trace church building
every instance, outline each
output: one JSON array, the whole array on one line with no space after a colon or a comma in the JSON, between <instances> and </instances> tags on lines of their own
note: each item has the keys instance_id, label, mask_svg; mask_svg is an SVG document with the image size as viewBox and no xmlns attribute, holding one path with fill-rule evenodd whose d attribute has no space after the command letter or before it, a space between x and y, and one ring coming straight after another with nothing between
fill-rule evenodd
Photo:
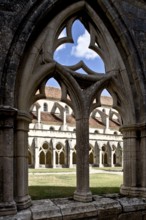
<instances>
[{"instance_id":1,"label":"church building","mask_svg":"<svg viewBox=\"0 0 146 220\"><path fill-rule=\"evenodd\" d=\"M73 110L67 104L60 101L61 95L61 90L58 88L48 86L45 90L46 95L46 99L42 99L37 101L32 107L31 112L33 119L30 125L29 130L28 146L29 163L29 167L36 168L47 168L66 167L73 168L76 164L76 124ZM119 114L116 110L112 108L112 98L109 96L101 96L101 107L94 109L90 116L89 123L89 162L90 166L102 167L106 166L107 167L122 166L122 158L123 146L122 135L119 129L120 125L122 124L121 119Z\"/></svg>"}]
</instances>

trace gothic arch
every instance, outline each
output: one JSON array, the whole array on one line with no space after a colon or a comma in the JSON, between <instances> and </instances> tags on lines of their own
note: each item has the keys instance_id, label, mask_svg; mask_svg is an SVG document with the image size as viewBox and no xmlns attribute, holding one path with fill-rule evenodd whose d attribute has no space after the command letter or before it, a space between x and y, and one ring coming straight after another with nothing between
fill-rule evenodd
<instances>
[{"instance_id":1,"label":"gothic arch","mask_svg":"<svg viewBox=\"0 0 146 220\"><path fill-rule=\"evenodd\" d=\"M15 138L12 125L9 131L10 138L15 139L16 146L13 146L13 141L10 147L13 152L13 147L15 150L15 155L13 153L11 159L4 167L10 167L15 159L14 176L15 181L10 182L8 177L6 180L5 185L9 186L9 197L8 201L12 206L7 208L10 213L16 213L16 201L18 209L24 209L32 205L28 192L27 186L23 187L23 183L27 184L28 173L27 172L27 138L28 126L31 120L29 110L32 104L38 99L45 97L44 88L46 81L53 76L60 84L62 91L62 99L73 108L77 121L77 189L74 195L75 200L87 202L93 200L89 189L88 162L89 137L87 124L89 114L95 107L100 106L99 98L103 87L107 89L113 98L113 107L118 110L123 120L124 146L128 145L130 139L134 150L129 153L131 157L135 158L136 145L143 147L145 141L141 141L145 133L145 124L146 120L145 115L146 104L144 95L145 93L145 79L138 50L132 36L129 32L119 12L115 1L99 1L79 0L79 2L58 0L52 3L48 0L43 0L33 4L28 11L25 10L22 21L16 31L10 47L8 51L1 83L1 88L2 94L0 98L0 102L2 106L1 113L14 124L14 117L17 121L15 128ZM53 61L52 57L53 48L44 47L53 44L56 48L60 43L51 42L67 23L67 19L72 17L74 19L79 17L83 20L87 18L85 22L86 27L92 36L90 47L95 50L95 37L97 33L95 30L98 30L100 42L106 52L107 56L102 52L98 50L106 65L106 74L102 75L78 76L73 70L65 68ZM130 166L125 165L124 171L126 174L124 177L124 184L121 192L124 194L128 193L132 195L141 195L146 196L146 192L142 191L146 188L145 173L145 150L143 150L141 162L142 164L142 175L136 175L136 171L140 166L137 159L137 163L133 160L127 160ZM83 166L78 166L84 149ZM17 158L21 158L21 166L17 166L19 159ZM47 37L52 36L50 42L48 45ZM71 97L72 103L67 99L67 95ZM68 41L73 42L70 34ZM16 182L15 191L14 190L13 182ZM68 33L71 24L71 20L68 26ZM83 110L85 117L80 114ZM21 179L17 174L22 173ZM133 100L136 96L140 99ZM94 99L98 102L93 104ZM55 23L55 30L52 28ZM13 169L10 176L13 176ZM85 96L89 98L86 101ZM132 167L132 173L129 167ZM21 140L25 140L23 144ZM35 93L39 90L38 94ZM84 90L85 94L81 91Z\"/></svg>"},{"instance_id":2,"label":"gothic arch","mask_svg":"<svg viewBox=\"0 0 146 220\"><path fill-rule=\"evenodd\" d=\"M127 57L130 53L130 61L128 64L128 59L124 59L124 62L128 70L128 74L136 74L132 77L139 77L139 70L142 74L141 64L140 59L138 55L135 43L126 26L124 22L121 22L122 19L118 10L115 3L105 2L96 2L94 1L91 3L87 1L79 1L78 5L80 4L84 4L84 9L89 6L96 9L97 13L94 10L94 15L95 17L98 13L102 19L107 25L108 23L110 27L109 31L115 41L119 36L119 40L117 45L122 56ZM16 64L16 68L13 72L17 72L18 67L19 63L18 58L13 54L16 54L15 51L17 48L17 54L21 55L24 53L24 49L26 45L25 42L21 42L22 36L26 39L26 43L30 39L33 32L38 25L43 23L43 28L46 23L47 22L43 22L44 17L43 19L44 13L47 17L47 21L53 18L48 16L47 11L49 10L49 6L52 7L49 2L44 0L41 4L37 3L35 7L39 10L35 11L35 17L33 7L29 12L21 24L21 27L16 35L17 35L17 39L14 39L11 45L9 53L13 55L9 56L9 62L5 62L10 64L7 69L7 73L4 81L9 81L9 76L8 72L12 72L12 65L14 63ZM52 11L54 12L54 17L56 12L53 11L58 4L60 4L59 10L62 10L62 7L66 8L69 4L72 6L73 1L71 1L65 5L59 3L62 1L56 1L53 5ZM137 93L142 95L143 87L141 91L137 91L143 86L140 84L138 89L138 83L136 87ZM13 101L8 98L6 101L7 104L14 106ZM15 75L13 78L13 81L11 89L13 94L15 83ZM110 6L113 10L107 10ZM138 63L133 62L137 59ZM36 18L39 22L35 22ZM11 100L11 104L7 102ZM104 11L107 11L106 16ZM32 23L27 21L31 20ZM76 6L80 8L81 6ZM120 31L118 30L120 26ZM42 31L42 27L40 30ZM129 42L131 42L130 44L129 46ZM121 34L121 36L118 35ZM6 89L7 92L7 88Z\"/></svg>"}]
</instances>

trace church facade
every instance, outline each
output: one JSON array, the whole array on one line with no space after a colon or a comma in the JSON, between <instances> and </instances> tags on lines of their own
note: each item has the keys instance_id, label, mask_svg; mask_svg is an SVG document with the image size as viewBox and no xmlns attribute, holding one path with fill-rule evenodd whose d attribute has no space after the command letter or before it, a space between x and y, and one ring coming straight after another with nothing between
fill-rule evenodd
<instances>
[{"instance_id":1,"label":"church facade","mask_svg":"<svg viewBox=\"0 0 146 220\"><path fill-rule=\"evenodd\" d=\"M30 125L29 135L28 142L29 167L38 168L43 168L50 167L48 168L66 167L73 168L76 164L76 127L74 113L72 109L67 105L60 101L61 92L59 88L51 87L46 87L46 93L47 99L38 100L32 107L32 113L33 119ZM101 96L101 100L102 106L98 108L94 109L90 116L89 123L89 162L90 166L104 167L105 166L111 167L116 166L122 166L122 160L123 146L122 135L119 130L119 128L122 122L119 114L116 110L112 109L112 98L107 96Z\"/></svg>"}]
</instances>

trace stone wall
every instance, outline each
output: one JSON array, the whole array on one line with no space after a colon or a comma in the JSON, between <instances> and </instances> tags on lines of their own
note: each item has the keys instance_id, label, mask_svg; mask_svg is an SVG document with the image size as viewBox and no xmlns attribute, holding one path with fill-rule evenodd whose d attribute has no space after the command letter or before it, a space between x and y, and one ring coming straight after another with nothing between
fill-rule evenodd
<instances>
[{"instance_id":1,"label":"stone wall","mask_svg":"<svg viewBox=\"0 0 146 220\"><path fill-rule=\"evenodd\" d=\"M0 220L63 220L71 220L75 219L84 220L127 220L146 220L146 198L134 198L122 197L117 194L108 195L100 196L93 196L93 201L89 203L83 203L75 201L71 198L58 199L34 201L32 205L29 209L22 211L18 212L15 216L0 217Z\"/></svg>"},{"instance_id":2,"label":"stone wall","mask_svg":"<svg viewBox=\"0 0 146 220\"><path fill-rule=\"evenodd\" d=\"M122 116L123 122L123 126L121 129L124 139L124 180L121 189L122 194L128 196L134 196L146 197L146 90L146 4L144 0L74 0L67 1L63 0L43 0L39 1L29 0L0 0L0 49L1 53L0 60L0 178L0 216L17 214L17 210L29 208L24 213L25 218L20 218L21 212L14 219L65 219L104 219L120 219L146 219L145 212L146 208L145 199L111 198L108 200L97 196L93 197L95 201L92 201L92 195L89 188L89 166L88 162L89 148L89 116L90 110L96 108L93 104L93 100L97 100L96 105L99 105L99 96L102 89L106 88L112 94L114 106ZM33 202L34 205L30 208L31 204L31 200L28 193L27 145L29 125L31 118L29 113L30 107L38 97L44 97L44 84L49 76L56 78L62 86L62 98L64 102L69 102L74 107L76 122L77 155L77 189L74 194L75 201L66 199L63 207L58 200L50 201L44 201L47 208L39 214L39 208L42 202ZM96 38L99 41L106 66L107 74L101 77L98 75L79 76L70 70L54 62L51 58L53 51L53 45L58 42L56 28L58 33L67 25L66 20L75 19L80 16L91 29L92 41L90 47L96 46ZM58 216L51 217L53 210L57 210ZM110 204L115 204L115 210L113 214L113 205ZM104 202L110 205L104 207ZM77 209L75 208L80 206L85 208ZM72 217L67 212L71 210ZM40 95L35 94L39 89ZM69 101L67 95L71 96ZM69 33L69 23L67 29ZM43 212L45 217L41 217ZM81 204L79 201L86 202ZM46 212L49 209L51 213ZM91 213L89 210L91 206Z\"/></svg>"}]
</instances>

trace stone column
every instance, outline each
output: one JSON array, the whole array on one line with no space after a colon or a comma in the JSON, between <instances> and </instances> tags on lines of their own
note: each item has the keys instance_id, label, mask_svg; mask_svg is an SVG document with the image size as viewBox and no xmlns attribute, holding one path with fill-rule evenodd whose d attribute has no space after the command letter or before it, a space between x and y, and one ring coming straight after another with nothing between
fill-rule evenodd
<instances>
[{"instance_id":1,"label":"stone column","mask_svg":"<svg viewBox=\"0 0 146 220\"><path fill-rule=\"evenodd\" d=\"M51 141L52 145L53 156L52 161L53 159L52 163L52 167L55 168L56 168L56 151L55 144L56 146L54 139L52 139L52 143Z\"/></svg>"},{"instance_id":2,"label":"stone column","mask_svg":"<svg viewBox=\"0 0 146 220\"><path fill-rule=\"evenodd\" d=\"M108 133L109 129L109 117L110 116L106 115L106 120L105 131L103 132Z\"/></svg>"},{"instance_id":3,"label":"stone column","mask_svg":"<svg viewBox=\"0 0 146 220\"><path fill-rule=\"evenodd\" d=\"M69 152L68 159L68 164L69 168L72 168L73 167L72 154L73 153L72 146L72 140L70 140L72 139L68 140L68 149L69 147L68 152Z\"/></svg>"},{"instance_id":4,"label":"stone column","mask_svg":"<svg viewBox=\"0 0 146 220\"><path fill-rule=\"evenodd\" d=\"M103 167L102 158L102 149L100 147L99 152L99 167Z\"/></svg>"},{"instance_id":5,"label":"stone column","mask_svg":"<svg viewBox=\"0 0 146 220\"><path fill-rule=\"evenodd\" d=\"M38 123L41 123L41 109L42 108L38 107Z\"/></svg>"},{"instance_id":6,"label":"stone column","mask_svg":"<svg viewBox=\"0 0 146 220\"><path fill-rule=\"evenodd\" d=\"M92 195L89 188L89 118L85 118L83 117L79 119L76 119L76 142L77 160L76 168L77 170L77 188L75 192L74 193L74 199L78 201L85 202L86 202L92 201Z\"/></svg>"},{"instance_id":7,"label":"stone column","mask_svg":"<svg viewBox=\"0 0 146 220\"><path fill-rule=\"evenodd\" d=\"M36 169L40 167L39 160L39 148L38 141L39 143L38 138L36 138L34 139L35 143L35 147L34 145L35 151L34 149L35 155L34 154L35 158L35 162L34 167Z\"/></svg>"},{"instance_id":8,"label":"stone column","mask_svg":"<svg viewBox=\"0 0 146 220\"><path fill-rule=\"evenodd\" d=\"M146 197L146 125L142 125L144 126L141 126L141 138L140 147L140 151L141 159L140 157L141 167L139 167L139 172L141 173L141 177L142 181L141 180L141 185L144 191L142 194L143 195Z\"/></svg>"},{"instance_id":9,"label":"stone column","mask_svg":"<svg viewBox=\"0 0 146 220\"><path fill-rule=\"evenodd\" d=\"M63 109L62 117L63 121L63 123L61 127L61 130L64 131L68 130L67 123L67 118L66 109Z\"/></svg>"},{"instance_id":10,"label":"stone column","mask_svg":"<svg viewBox=\"0 0 146 220\"><path fill-rule=\"evenodd\" d=\"M17 116L16 138L15 141L15 181L15 200L17 204L17 208L20 209L18 210L28 208L31 204L31 200L29 195L28 194L28 138L29 124L31 121L31 119L27 113L19 112Z\"/></svg>"},{"instance_id":11,"label":"stone column","mask_svg":"<svg viewBox=\"0 0 146 220\"><path fill-rule=\"evenodd\" d=\"M123 185L121 186L121 190L120 190L123 195L138 196L144 196L144 191L146 197L146 189L142 189L142 185L141 183L142 177L141 173L144 161L142 161L141 149L145 149L145 147L141 141L140 131L138 127L134 126L130 126L132 127L123 127L121 130L123 134L123 146L124 144L123 151L123 172L124 170L123 177Z\"/></svg>"},{"instance_id":12,"label":"stone column","mask_svg":"<svg viewBox=\"0 0 146 220\"><path fill-rule=\"evenodd\" d=\"M113 158L114 152L115 151L111 150L111 167L114 167Z\"/></svg>"},{"instance_id":13,"label":"stone column","mask_svg":"<svg viewBox=\"0 0 146 220\"><path fill-rule=\"evenodd\" d=\"M94 149L94 166L97 166L95 167L99 166L99 150L97 144L97 142L95 142Z\"/></svg>"},{"instance_id":14,"label":"stone column","mask_svg":"<svg viewBox=\"0 0 146 220\"><path fill-rule=\"evenodd\" d=\"M16 214L17 210L15 200L14 202L13 180L14 176L13 175L13 163L14 151L13 153L14 145L14 120L17 110L7 106L2 106L1 108L0 106L0 216Z\"/></svg>"}]
</instances>

